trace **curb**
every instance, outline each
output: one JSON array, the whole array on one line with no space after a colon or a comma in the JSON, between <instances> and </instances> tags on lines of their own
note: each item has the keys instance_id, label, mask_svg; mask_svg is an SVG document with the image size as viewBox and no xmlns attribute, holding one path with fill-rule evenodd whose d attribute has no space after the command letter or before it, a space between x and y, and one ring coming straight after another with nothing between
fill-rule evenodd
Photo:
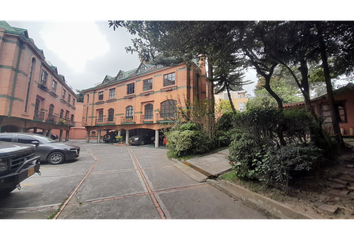
<instances>
[{"instance_id":1,"label":"curb","mask_svg":"<svg viewBox=\"0 0 354 240\"><path fill-rule=\"evenodd\" d=\"M208 179L207 182L209 184L230 196L242 201L245 205L249 205L260 209L264 211L268 214L273 218L286 219L311 219L310 217L300 213L294 211L288 207L276 201L259 194L253 192L245 188L240 186L233 183L228 182L224 180L217 181Z\"/></svg>"}]
</instances>

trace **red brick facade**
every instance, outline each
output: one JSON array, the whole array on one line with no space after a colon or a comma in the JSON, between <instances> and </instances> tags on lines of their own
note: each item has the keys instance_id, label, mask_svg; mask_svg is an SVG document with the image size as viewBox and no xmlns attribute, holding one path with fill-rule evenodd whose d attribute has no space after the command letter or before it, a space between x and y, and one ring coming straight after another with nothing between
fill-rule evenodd
<instances>
[{"instance_id":1,"label":"red brick facade","mask_svg":"<svg viewBox=\"0 0 354 240\"><path fill-rule=\"evenodd\" d=\"M43 51L37 48L33 40L29 38L27 30L9 26L6 22L0 21L0 132L18 131L25 132L40 129L44 131L49 131L56 129L67 132L66 139L68 139L70 127L74 126L76 96L72 89L68 87L63 76L58 73L57 68L48 63L44 56ZM65 96L62 95L65 89Z\"/></svg>"}]
</instances>

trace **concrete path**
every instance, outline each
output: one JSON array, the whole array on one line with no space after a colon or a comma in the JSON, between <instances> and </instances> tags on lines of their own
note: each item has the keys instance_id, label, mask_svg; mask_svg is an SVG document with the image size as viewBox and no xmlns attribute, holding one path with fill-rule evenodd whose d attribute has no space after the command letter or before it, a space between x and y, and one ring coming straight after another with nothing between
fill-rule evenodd
<instances>
[{"instance_id":1,"label":"concrete path","mask_svg":"<svg viewBox=\"0 0 354 240\"><path fill-rule=\"evenodd\" d=\"M146 147L116 146L109 144L85 143L80 140L75 143L81 146L81 155L79 160L66 163L58 166L46 165L41 166L42 176L33 176L22 183L22 191L15 190L8 198L0 199L0 218L11 219L25 218L29 219L38 218L46 219L52 214L59 219L261 219L266 217L257 211L245 205L203 181L197 181L179 167L181 163L168 159L166 155L167 150ZM216 169L205 167L206 171L213 173L225 170L226 166ZM204 168L201 159L192 159L190 162ZM218 157L226 157L222 154L216 153ZM60 211L56 212L61 204L63 204ZM215 158L209 157L211 162ZM220 165L213 162L211 165Z\"/></svg>"}]
</instances>

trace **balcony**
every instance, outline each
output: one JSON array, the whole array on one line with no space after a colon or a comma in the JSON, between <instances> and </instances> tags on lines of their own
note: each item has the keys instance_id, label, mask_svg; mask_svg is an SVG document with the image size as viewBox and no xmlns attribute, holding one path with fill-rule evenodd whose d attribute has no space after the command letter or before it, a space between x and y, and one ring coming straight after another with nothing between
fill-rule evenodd
<instances>
[{"instance_id":1,"label":"balcony","mask_svg":"<svg viewBox=\"0 0 354 240\"><path fill-rule=\"evenodd\" d=\"M58 123L58 116L52 115L48 115L47 120L46 118L46 122L57 123Z\"/></svg>"},{"instance_id":2,"label":"balcony","mask_svg":"<svg viewBox=\"0 0 354 240\"><path fill-rule=\"evenodd\" d=\"M121 117L121 124L134 124L137 122L133 121L137 119L133 117L135 116L127 116L125 117Z\"/></svg>"},{"instance_id":3,"label":"balcony","mask_svg":"<svg viewBox=\"0 0 354 240\"><path fill-rule=\"evenodd\" d=\"M115 125L115 117L111 118L101 118L101 119L99 118L95 120L95 125L101 124L106 125Z\"/></svg>"},{"instance_id":4,"label":"balcony","mask_svg":"<svg viewBox=\"0 0 354 240\"><path fill-rule=\"evenodd\" d=\"M47 92L48 92L48 89L46 85L46 82L42 82L44 83L38 83L38 88L39 88L44 91Z\"/></svg>"},{"instance_id":5,"label":"balcony","mask_svg":"<svg viewBox=\"0 0 354 240\"><path fill-rule=\"evenodd\" d=\"M34 115L33 120L37 121L41 121L42 122L44 120L45 112L35 112Z\"/></svg>"},{"instance_id":6,"label":"balcony","mask_svg":"<svg viewBox=\"0 0 354 240\"><path fill-rule=\"evenodd\" d=\"M154 123L154 118L153 114L150 114L146 115L142 115L142 123L145 124L149 124Z\"/></svg>"}]
</instances>

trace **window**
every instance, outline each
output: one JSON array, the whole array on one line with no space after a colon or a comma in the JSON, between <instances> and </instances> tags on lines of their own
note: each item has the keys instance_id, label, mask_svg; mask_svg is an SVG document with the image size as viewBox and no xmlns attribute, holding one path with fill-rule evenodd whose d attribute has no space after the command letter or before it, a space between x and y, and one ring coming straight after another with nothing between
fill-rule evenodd
<instances>
[{"instance_id":1,"label":"window","mask_svg":"<svg viewBox=\"0 0 354 240\"><path fill-rule=\"evenodd\" d=\"M145 112L144 119L153 119L153 105L151 104L147 104L145 107Z\"/></svg>"},{"instance_id":2,"label":"window","mask_svg":"<svg viewBox=\"0 0 354 240\"><path fill-rule=\"evenodd\" d=\"M127 84L127 94L133 94L134 92L134 83L130 83L132 84Z\"/></svg>"},{"instance_id":3,"label":"window","mask_svg":"<svg viewBox=\"0 0 354 240\"><path fill-rule=\"evenodd\" d=\"M48 116L52 116L53 114L54 109L54 105L52 104L50 104L49 109L49 111Z\"/></svg>"},{"instance_id":4,"label":"window","mask_svg":"<svg viewBox=\"0 0 354 240\"><path fill-rule=\"evenodd\" d=\"M112 108L108 110L108 121L114 121L114 109Z\"/></svg>"},{"instance_id":5,"label":"window","mask_svg":"<svg viewBox=\"0 0 354 240\"><path fill-rule=\"evenodd\" d=\"M2 141L11 142L12 140L13 135L9 135L11 134L7 135L1 135L0 137L0 141Z\"/></svg>"},{"instance_id":6,"label":"window","mask_svg":"<svg viewBox=\"0 0 354 240\"><path fill-rule=\"evenodd\" d=\"M242 112L246 110L246 103L238 103L238 107L239 109L238 110Z\"/></svg>"},{"instance_id":7,"label":"window","mask_svg":"<svg viewBox=\"0 0 354 240\"><path fill-rule=\"evenodd\" d=\"M73 106L75 106L76 99L73 98Z\"/></svg>"},{"instance_id":8,"label":"window","mask_svg":"<svg viewBox=\"0 0 354 240\"><path fill-rule=\"evenodd\" d=\"M75 123L74 122L74 115L72 113L71 117L70 121L71 119L71 124Z\"/></svg>"},{"instance_id":9,"label":"window","mask_svg":"<svg viewBox=\"0 0 354 240\"><path fill-rule=\"evenodd\" d=\"M98 122L103 122L103 112L101 109L98 113Z\"/></svg>"},{"instance_id":10,"label":"window","mask_svg":"<svg viewBox=\"0 0 354 240\"><path fill-rule=\"evenodd\" d=\"M65 119L68 120L69 118L69 111L67 110L65 115Z\"/></svg>"},{"instance_id":11,"label":"window","mask_svg":"<svg viewBox=\"0 0 354 240\"><path fill-rule=\"evenodd\" d=\"M104 95L103 91L99 92L98 93L98 100L103 100L103 93Z\"/></svg>"},{"instance_id":12,"label":"window","mask_svg":"<svg viewBox=\"0 0 354 240\"><path fill-rule=\"evenodd\" d=\"M176 116L176 109L177 101L173 100L168 100L166 101L161 103L161 111L160 113L162 118L175 118Z\"/></svg>"},{"instance_id":13,"label":"window","mask_svg":"<svg viewBox=\"0 0 354 240\"><path fill-rule=\"evenodd\" d=\"M133 116L133 106L128 106L126 109L126 118L132 118Z\"/></svg>"},{"instance_id":14,"label":"window","mask_svg":"<svg viewBox=\"0 0 354 240\"><path fill-rule=\"evenodd\" d=\"M68 95L68 103L70 103L71 99L71 95L69 93Z\"/></svg>"},{"instance_id":15,"label":"window","mask_svg":"<svg viewBox=\"0 0 354 240\"><path fill-rule=\"evenodd\" d=\"M56 90L57 82L53 80L52 87L52 92L56 92Z\"/></svg>"},{"instance_id":16,"label":"window","mask_svg":"<svg viewBox=\"0 0 354 240\"><path fill-rule=\"evenodd\" d=\"M152 81L154 80L150 79L146 79L148 80L144 80L143 83L143 91L151 90L152 88L152 84L153 82Z\"/></svg>"},{"instance_id":17,"label":"window","mask_svg":"<svg viewBox=\"0 0 354 240\"><path fill-rule=\"evenodd\" d=\"M65 110L61 109L60 114L60 115L61 120L63 117L64 111Z\"/></svg>"},{"instance_id":18,"label":"window","mask_svg":"<svg viewBox=\"0 0 354 240\"><path fill-rule=\"evenodd\" d=\"M238 93L238 98L243 98L243 94L242 93Z\"/></svg>"},{"instance_id":19,"label":"window","mask_svg":"<svg viewBox=\"0 0 354 240\"><path fill-rule=\"evenodd\" d=\"M87 94L87 103L89 103L89 94Z\"/></svg>"},{"instance_id":20,"label":"window","mask_svg":"<svg viewBox=\"0 0 354 240\"><path fill-rule=\"evenodd\" d=\"M109 89L109 98L115 98L115 88L111 89Z\"/></svg>"},{"instance_id":21,"label":"window","mask_svg":"<svg viewBox=\"0 0 354 240\"><path fill-rule=\"evenodd\" d=\"M64 88L62 94L62 99L65 99L66 91Z\"/></svg>"},{"instance_id":22,"label":"window","mask_svg":"<svg viewBox=\"0 0 354 240\"><path fill-rule=\"evenodd\" d=\"M229 97L227 92L225 93L224 94L224 100L229 100Z\"/></svg>"},{"instance_id":23,"label":"window","mask_svg":"<svg viewBox=\"0 0 354 240\"><path fill-rule=\"evenodd\" d=\"M46 71L42 70L41 83L42 84L46 85L47 78L47 74L48 75Z\"/></svg>"},{"instance_id":24,"label":"window","mask_svg":"<svg viewBox=\"0 0 354 240\"><path fill-rule=\"evenodd\" d=\"M164 86L176 85L175 84L175 73L172 73L164 75Z\"/></svg>"},{"instance_id":25,"label":"window","mask_svg":"<svg viewBox=\"0 0 354 240\"><path fill-rule=\"evenodd\" d=\"M345 107L345 103L343 102L341 103L336 103L336 109L338 117L338 122L341 123L347 122L346 111Z\"/></svg>"},{"instance_id":26,"label":"window","mask_svg":"<svg viewBox=\"0 0 354 240\"><path fill-rule=\"evenodd\" d=\"M33 142L31 141L37 141L37 142L39 141L34 138L29 136L23 135L18 135L18 142L21 143L28 144Z\"/></svg>"}]
</instances>

